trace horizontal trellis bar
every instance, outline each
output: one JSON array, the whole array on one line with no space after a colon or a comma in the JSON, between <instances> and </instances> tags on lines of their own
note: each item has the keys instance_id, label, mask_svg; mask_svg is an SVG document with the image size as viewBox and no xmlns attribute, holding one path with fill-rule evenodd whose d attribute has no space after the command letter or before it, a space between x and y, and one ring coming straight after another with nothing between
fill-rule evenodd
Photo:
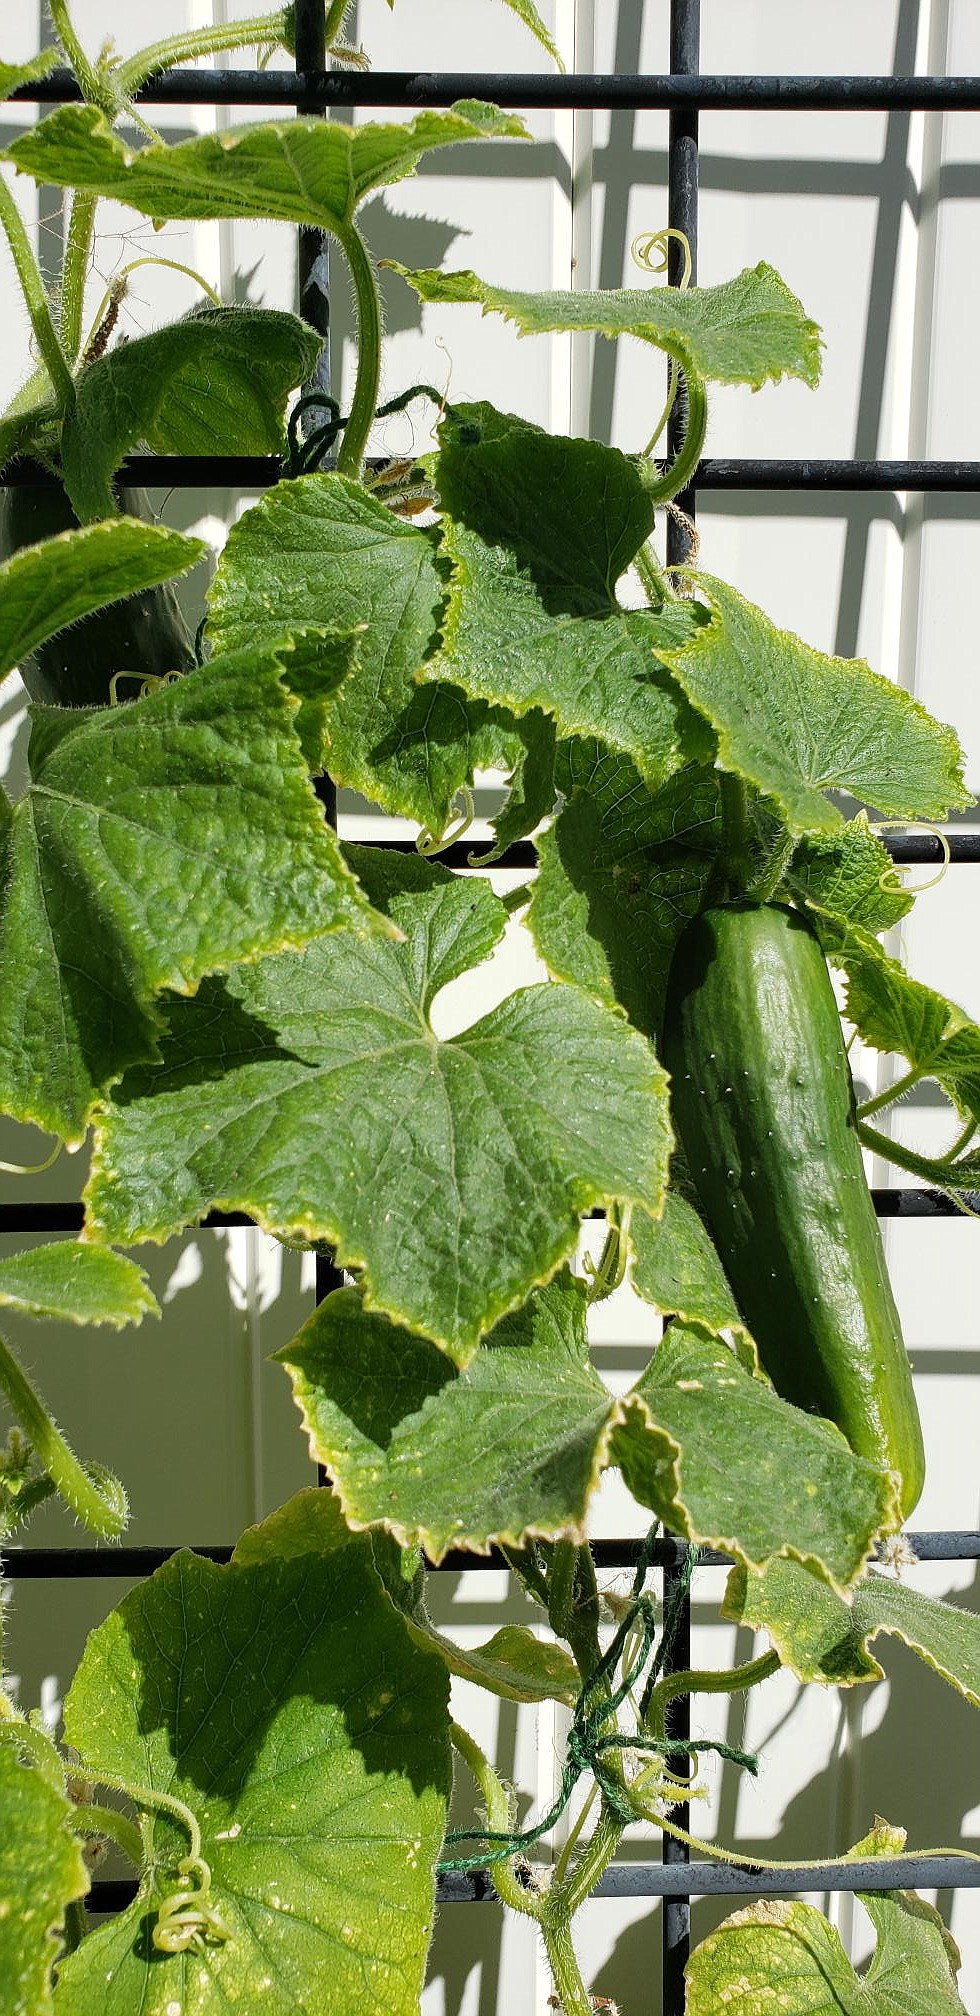
<instances>
[{"instance_id":1,"label":"horizontal trellis bar","mask_svg":"<svg viewBox=\"0 0 980 2016\"><path fill-rule=\"evenodd\" d=\"M657 75L377 71L369 72L203 69L167 71L149 81L137 95L139 102L279 107L347 105L396 108L447 105L461 99L484 98L506 107L536 109L639 109L865 111L980 110L980 77L971 76ZM77 100L81 95L71 71L57 69L11 95L16 99L45 104Z\"/></svg>"},{"instance_id":2,"label":"horizontal trellis bar","mask_svg":"<svg viewBox=\"0 0 980 2016\"><path fill-rule=\"evenodd\" d=\"M64 1548L14 1546L3 1550L4 1576L20 1580L85 1577L89 1579L138 1578L152 1574L180 1550L174 1546L123 1546ZM903 1539L919 1562L943 1562L980 1559L980 1531L903 1533ZM643 1544L642 1539L595 1539L590 1544L595 1567L602 1572L635 1567ZM503 1553L494 1547L485 1555L451 1549L435 1572L510 1572ZM650 1560L653 1567L676 1567L686 1559L688 1543L669 1534L655 1543ZM194 1545L191 1551L220 1564L228 1563L234 1550L228 1545ZM699 1550L697 1567L731 1567L732 1557L716 1549Z\"/></svg>"},{"instance_id":3,"label":"horizontal trellis bar","mask_svg":"<svg viewBox=\"0 0 980 2016\"><path fill-rule=\"evenodd\" d=\"M980 491L980 461L819 459L707 458L699 464L694 487L700 490L766 490L866 492L969 493ZM279 458L272 456L168 456L134 453L122 463L115 480L121 485L182 489L206 488L261 489L278 482L283 470ZM13 463L5 470L0 488L38 482L35 466Z\"/></svg>"}]
</instances>

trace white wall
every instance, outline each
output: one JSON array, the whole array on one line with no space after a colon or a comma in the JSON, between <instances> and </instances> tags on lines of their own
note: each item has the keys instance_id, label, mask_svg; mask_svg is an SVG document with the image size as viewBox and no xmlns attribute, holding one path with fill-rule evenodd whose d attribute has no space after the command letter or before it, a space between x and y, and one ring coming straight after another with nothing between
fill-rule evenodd
<instances>
[{"instance_id":1,"label":"white wall","mask_svg":"<svg viewBox=\"0 0 980 2016\"><path fill-rule=\"evenodd\" d=\"M702 116L701 280L711 282L763 256L778 266L823 326L827 344L823 386L716 396L708 452L739 455L976 455L980 401L975 355L979 133L977 115L711 114ZM250 1233L197 1234L149 1261L166 1304L163 1327L118 1340L32 1335L33 1362L80 1447L116 1464L134 1483L134 1541L225 1541L307 1477L284 1379L264 1359L300 1322L312 1285L299 1260ZM820 647L861 652L959 727L980 784L980 717L971 591L977 558L976 499L764 497L704 495L700 510L703 560ZM845 1848L879 1811L908 1826L913 1844L980 1844L978 1717L891 1641L886 1683L845 1698L779 1681L748 1704L696 1704L698 1726L765 1751L758 1786L724 1773L698 1825L751 1853L817 1856ZM538 148L460 150L370 206L373 249L419 264L464 264L517 285L640 284L628 256L633 233L665 223L666 114L529 115ZM662 373L643 345L527 340L471 309L425 310L391 278L386 389L450 374L453 397L486 396L537 421L637 446L661 401ZM918 1527L976 1527L979 1232L972 1224L908 1222L887 1229L888 1253L917 1378L931 1462ZM702 0L704 68L740 71L980 71L980 14L971 0L825 0L818 10L774 0ZM290 233L261 226L172 226L160 237L120 208L105 205L91 286L91 310L121 262L157 248L197 268L227 294L292 306L295 256ZM545 56L492 0L360 0L360 33L382 67L544 68ZM529 1931L489 1911L446 1911L438 1934L425 2016L543 2016L548 1992ZM28 1699L52 1702L70 1674L84 1632L122 1592L105 1582L56 1590L19 1584L12 1628ZM667 68L668 0L549 0L542 10L579 69ZM976 870L959 868L923 898L905 935L914 967L980 1015ZM646 1906L595 1903L582 1923L597 1986L633 2015L658 2009L659 1925ZM562 1735L554 1720L463 1693L462 1709L533 1802L549 1799ZM210 19L211 0L156 0L151 11L106 0L75 0L74 17L88 47ZM451 1627L475 1638L523 1608L496 1573L439 1578L435 1602ZM649 1323L622 1293L596 1313L596 1360L612 1384L634 1378L649 1342ZM711 1570L696 1585L695 1663L721 1664L752 1649L715 1620L722 1578ZM527 940L515 927L493 972L467 984L458 1007L465 1022L535 968ZM193 285L165 271L134 274L129 326L139 330L190 304ZM172 523L202 522L213 542L246 500L218 493L158 500ZM966 1960L960 1987L967 2007L980 2006L980 1924L975 1894L962 1893L951 1912ZM0 399L24 376L27 324L17 308L0 325ZM916 1584L976 1608L977 1576L969 1564L913 1571ZM3 55L13 61L37 47L38 0L21 0L3 24ZM628 1531L633 1508L614 1485L598 1506L597 1532ZM335 366L349 380L349 327L343 278L334 304ZM80 1166L64 1163L30 1186L38 1196L78 1194ZM6 687L0 729L16 776L20 702ZM922 1141L938 1140L936 1107L909 1105L900 1123ZM867 1950L866 1927L846 1900L833 1907L857 1957ZM42 246L56 251L60 208L52 191L41 192ZM169 107L160 116L167 137L196 128L212 115ZM342 830L354 836L380 830L362 807L342 801ZM36 1539L68 1543L73 1529L54 1511L36 1528ZM32 1159L27 1135L6 1126L0 1153ZM398 418L383 437L393 453L409 446L408 422ZM705 1930L724 1910L697 1906L695 1928ZM23 113L5 108L0 133L10 135ZM33 186L18 184L28 215L36 217ZM3 300L17 300L5 270Z\"/></svg>"}]
</instances>

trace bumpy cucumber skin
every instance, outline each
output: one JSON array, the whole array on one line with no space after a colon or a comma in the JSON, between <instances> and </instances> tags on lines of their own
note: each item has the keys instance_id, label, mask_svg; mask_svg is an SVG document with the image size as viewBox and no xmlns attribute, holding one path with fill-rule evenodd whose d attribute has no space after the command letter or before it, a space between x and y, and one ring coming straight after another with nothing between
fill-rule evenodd
<instances>
[{"instance_id":1,"label":"bumpy cucumber skin","mask_svg":"<svg viewBox=\"0 0 980 2016\"><path fill-rule=\"evenodd\" d=\"M193 646L172 586L166 583L115 603L78 622L41 646L19 669L30 699L59 707L109 705L111 679L117 671L131 671L141 676L189 671L195 662ZM62 485L47 479L33 483L18 483L0 491L0 559L6 559L23 548L77 526L78 522ZM141 491L121 492L120 512L146 521L150 515ZM134 698L139 688L134 684L124 689L123 698Z\"/></svg>"},{"instance_id":2,"label":"bumpy cucumber skin","mask_svg":"<svg viewBox=\"0 0 980 2016\"><path fill-rule=\"evenodd\" d=\"M853 1090L834 993L820 945L803 916L783 906L745 904L710 910L688 927L678 945L670 972L665 1021L665 1061L672 1078L673 1119L705 1217L766 1370L782 1397L835 1421L856 1453L900 1474L903 1516L917 1504L924 1481L924 1450L909 1366L854 1123Z\"/></svg>"}]
</instances>

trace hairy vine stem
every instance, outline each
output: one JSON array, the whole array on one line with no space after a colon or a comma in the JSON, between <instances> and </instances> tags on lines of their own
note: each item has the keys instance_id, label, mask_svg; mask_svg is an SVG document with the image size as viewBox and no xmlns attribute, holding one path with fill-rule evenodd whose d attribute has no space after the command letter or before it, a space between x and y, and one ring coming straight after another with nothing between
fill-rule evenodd
<instances>
[{"instance_id":1,"label":"hairy vine stem","mask_svg":"<svg viewBox=\"0 0 980 2016\"><path fill-rule=\"evenodd\" d=\"M354 395L337 462L338 473L357 479L360 475L368 437L376 415L381 369L382 325L380 296L373 261L359 232L351 225L340 235L340 242L349 266L354 289L358 328L358 361Z\"/></svg>"},{"instance_id":2,"label":"hairy vine stem","mask_svg":"<svg viewBox=\"0 0 980 2016\"><path fill-rule=\"evenodd\" d=\"M75 393L70 368L54 323L40 271L15 199L4 179L0 176L0 221L7 237L39 352L50 378L63 414L70 412L74 405Z\"/></svg>"},{"instance_id":3,"label":"hairy vine stem","mask_svg":"<svg viewBox=\"0 0 980 2016\"><path fill-rule=\"evenodd\" d=\"M38 1462L77 1517L102 1538L117 1538L128 1522L128 1505L122 1485L107 1471L98 1465L82 1466L44 1406L43 1401L4 1340L0 1336L0 1386L30 1442Z\"/></svg>"},{"instance_id":4,"label":"hairy vine stem","mask_svg":"<svg viewBox=\"0 0 980 2016\"><path fill-rule=\"evenodd\" d=\"M271 13L185 31L147 46L118 65L114 73L121 90L127 97L137 91L154 74L203 57L250 47L260 47L281 42L288 26L289 8L278 8Z\"/></svg>"}]
</instances>

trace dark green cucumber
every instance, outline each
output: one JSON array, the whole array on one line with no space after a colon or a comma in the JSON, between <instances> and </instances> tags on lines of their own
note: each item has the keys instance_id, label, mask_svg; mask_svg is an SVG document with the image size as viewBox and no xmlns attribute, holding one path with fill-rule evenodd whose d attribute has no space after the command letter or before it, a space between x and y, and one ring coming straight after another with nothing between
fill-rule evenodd
<instances>
[{"instance_id":1,"label":"dark green cucumber","mask_svg":"<svg viewBox=\"0 0 980 2016\"><path fill-rule=\"evenodd\" d=\"M665 1061L671 1074L674 1123L708 1224L766 1371L783 1398L835 1421L856 1453L900 1474L905 1517L919 1500L924 1478L922 1436L909 1367L855 1127L852 1085L834 993L820 945L804 916L780 905L745 904L706 911L679 940L669 978L665 1025Z\"/></svg>"},{"instance_id":2,"label":"dark green cucumber","mask_svg":"<svg viewBox=\"0 0 980 2016\"><path fill-rule=\"evenodd\" d=\"M195 663L193 645L171 583L125 598L83 619L45 643L21 666L21 675L31 699L59 707L108 705L111 679L119 670L160 677L171 671L187 672ZM63 487L38 469L38 482L17 483L0 491L0 561L26 547L77 526L78 522ZM147 521L150 514L142 492L122 491L119 497L120 512ZM136 697L136 685L123 692L124 699Z\"/></svg>"}]
</instances>

